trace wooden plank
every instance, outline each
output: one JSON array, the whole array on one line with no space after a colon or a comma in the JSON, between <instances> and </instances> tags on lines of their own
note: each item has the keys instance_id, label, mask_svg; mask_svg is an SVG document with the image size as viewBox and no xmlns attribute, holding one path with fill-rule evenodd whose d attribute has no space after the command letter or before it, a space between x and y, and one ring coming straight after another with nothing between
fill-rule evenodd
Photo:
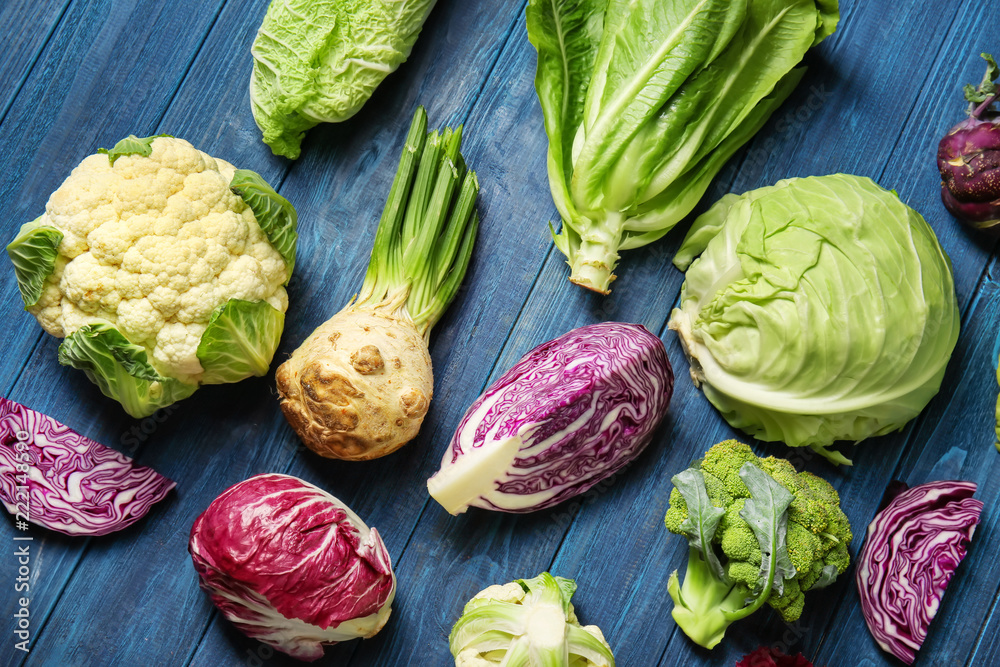
<instances>
[{"instance_id":1,"label":"wooden plank","mask_svg":"<svg viewBox=\"0 0 1000 667\"><path fill-rule=\"evenodd\" d=\"M665 577L686 558L686 546L660 526L671 474L730 430L685 378L686 365L673 335L662 333L679 378L670 418L650 448L634 465L581 501L522 518L474 511L455 519L427 500L423 482L434 471L457 420L482 387L530 347L580 324L605 319L640 321L659 333L683 277L668 265L681 231L649 249L628 252L612 297L595 297L567 284L562 256L552 251L542 223L555 216L544 171L545 138L531 82L535 57L524 36L522 3L440 3L410 62L380 88L361 119L312 131L303 158L293 165L268 155L247 112L248 46L266 2L250 12L229 2L199 52L191 23L208 30L205 9L148 10L115 2L107 24L75 2L58 34L63 50L46 50L22 93L49 100L78 91L62 108L35 119L23 108L17 125L4 121L8 146L21 134L37 141L16 151L15 183L0 183L0 202L26 220L80 156L129 132L167 131L278 183L302 215L301 263L291 290L293 307L279 357L337 309L357 287L412 106L429 104L432 124L467 120L466 156L481 175L483 226L467 289L435 332L432 350L438 380L434 405L419 440L387 459L366 464L329 463L303 451L275 408L271 377L205 390L159 420L130 421L76 372L55 366L55 340L39 336L32 318L17 312L13 282L4 275L8 321L20 322L1 340L13 361L0 369L0 383L11 395L125 451L140 437L141 460L178 480L180 490L138 525L115 537L81 542L46 537L37 597L51 609L65 582L69 582L28 664L256 664L294 664L244 637L216 616L198 587L184 547L192 519L224 487L257 472L287 470L333 491L385 534L401 585L392 621L376 639L331 649L326 664L447 664L447 633L466 599L485 586L546 570L579 578L578 610L583 620L605 628L621 664L730 664L765 638L791 636L788 647L848 665L833 638L851 638L858 661L886 662L862 641L849 580L811 595L802 624L787 629L766 611L732 630L724 646L711 653L693 651L668 618ZM951 122L947 53L933 54L972 26L973 8L952 0L932 14L914 6L898 8L899 39L888 39L879 8L845 2L841 32L823 46L805 83L754 143L732 188L741 191L786 176L844 170L877 176L929 217L953 257L962 304L972 303L991 245L975 245L937 206L932 161L915 160ZM996 285L985 283L947 383L949 400L937 400L912 436L981 430L991 406L957 409L993 382L988 360ZM854 470L835 472L813 460L807 466L836 481L852 521L865 520L896 466L917 476L938 454L932 446L911 462L910 430L863 447ZM171 47L155 68L175 87L137 104L128 93L148 90L150 47L136 59L114 60L104 38L121 39L129 16L185 26L158 32ZM952 629L933 635L924 664L945 664L971 645L978 628L968 625L950 650ZM968 603L982 619L989 600L969 582L996 579L980 569L953 584L961 589L942 621ZM736 161L708 195L710 201L731 187ZM39 159L47 182L26 183L25 169ZM988 479L993 459L981 452L971 463ZM974 559L995 531L989 521L977 537ZM0 662L11 665L18 656L5 646ZM93 113L105 123L76 128ZM811 109L827 92L833 93L825 108ZM785 455L780 446L761 446L758 451ZM951 29L941 15L961 15Z\"/></svg>"},{"instance_id":2,"label":"wooden plank","mask_svg":"<svg viewBox=\"0 0 1000 667\"><path fill-rule=\"evenodd\" d=\"M230 387L214 387L200 391L198 398L180 405L149 439L156 441L142 459L179 482L181 501L170 507L132 543L119 544L82 563L66 590L46 631L53 636L75 638L69 642L47 642L33 659L59 665L99 654L99 646L116 645L120 661L138 665L155 659L159 650L169 646L171 660L183 660L211 618L206 596L199 590L185 550L188 530L195 516L225 487L257 472L285 469L298 443L284 423L273 397L270 378ZM293 286L292 303L304 303L296 290L315 292L312 307L299 313L315 319L293 337L286 333L286 345L292 345L329 313L327 299L339 293L345 301L356 286L362 270L348 271L345 262L330 262L331 255L354 259L366 256L371 237L356 231L356 206L369 208L372 229L393 172L406 122L399 117L423 100L436 123L450 111L453 99L473 100L515 14L522 12L520 0L504 10L442 5L429 31L428 47L418 49L408 67L412 72L390 79L371 102L381 111L342 127L321 129L281 190L299 206L303 238L298 275L311 277ZM218 131L212 117L250 116L241 90L221 86L217 96L204 94L199 102L207 110L201 118L184 102L188 81L160 124L215 154L212 133ZM252 21L235 9L224 11L190 74L191 80L205 80L232 55L214 42L246 34L245 50L253 33L237 24ZM111 589L142 610L141 600L156 600L155 607L143 613L150 631L139 633L122 621L121 608L100 605ZM224 147L238 144L238 136L249 124L226 129L219 138ZM461 27L478 26L474 39L451 40ZM421 99L424 86L455 93ZM251 166L268 175L281 172L279 168ZM247 414L261 415L255 424L245 424ZM142 566L126 577L119 574L138 563ZM261 443L251 442L250 433L263 433ZM342 155L361 156L348 162ZM334 225L321 223L329 216Z\"/></svg>"},{"instance_id":3,"label":"wooden plank","mask_svg":"<svg viewBox=\"0 0 1000 667\"><path fill-rule=\"evenodd\" d=\"M179 81L187 67L187 61L171 55L196 49L214 16L213 6L200 3L202 14L193 18L190 8L178 3L174 14L128 4L79 3L70 9L43 53L6 118L0 144L14 166L8 171L0 193L5 211L14 211L6 224L4 236L10 239L19 224L40 213L49 193L83 156L131 132L142 133L141 123L152 129L172 93L172 77ZM20 312L20 302L11 272L3 272L4 307L11 325L4 330L5 351L19 363L3 365L5 394L43 411L92 437L134 455L136 450L121 441L127 430L120 408L98 398L96 407L66 399L74 394L94 400L97 390L80 373L59 368L55 361L57 341L41 333L33 318ZM90 543L34 529L29 534L36 536L32 590L33 642ZM134 43L131 35L121 33L126 17L133 15L155 34L150 51L124 59L114 57L114 53L128 53ZM134 90L122 86L117 99L105 89L106 81L125 80L127 75L163 81L158 86L144 86L142 99L134 99ZM143 522L103 542L122 545L142 529ZM11 664L22 656L7 642L0 650L0 662ZM35 359L41 360L21 375L22 365L41 338Z\"/></svg>"},{"instance_id":4,"label":"wooden plank","mask_svg":"<svg viewBox=\"0 0 1000 667\"><path fill-rule=\"evenodd\" d=\"M39 3L29 0L9 0L0 7L0 26L18 26L17 30L9 32L3 50L0 54L0 124L3 119L62 14L71 0L61 0L57 2Z\"/></svg>"},{"instance_id":5,"label":"wooden plank","mask_svg":"<svg viewBox=\"0 0 1000 667\"><path fill-rule=\"evenodd\" d=\"M681 280L675 272L666 281L674 283L668 287L663 287L662 274L663 257L652 256L639 259L626 254L624 271L615 288L629 290L629 299L624 303L592 297L581 297L575 288L566 289L563 282L565 269L561 265L561 258L555 255L549 258L532 295L519 320L519 325L508 341L508 345L496 366L498 372L510 366L518 356L532 345L555 335L573 326L597 319L618 319L644 321L654 320L658 317L661 326ZM594 575L591 579L601 582L588 594L583 587L578 594L584 609L595 609L598 614L604 612L607 617L619 619L618 624L626 630L635 629L635 633L627 636L623 647L628 661L643 664L653 656L658 657L662 646L669 640L665 637L655 650L648 645L648 632L640 625L624 620L620 605L609 605L609 590L622 591L621 595L627 597L630 604L634 604L635 590L663 590L665 579L655 580L635 586L630 585L632 572L622 580L618 580L616 573L608 573L606 564L612 558L617 562L633 563L637 564L646 562L645 543L640 543L634 550L628 548L630 541L618 531L623 531L618 522L611 520L605 515L601 516L580 530L580 535L585 536L587 548L581 549L590 568L599 572L601 576ZM461 555L475 550L494 555L490 550L491 545L513 541L517 546L508 550L514 554L513 561L496 557L487 564L490 569L507 571L507 579L535 574L540 564L544 565L547 542L544 537L536 537L513 519L505 522L503 526L510 533L497 535L492 522L472 528L463 525L464 530L476 532L463 534ZM836 170L822 164L823 155L828 160L843 159L839 152L825 152L810 145L817 135L810 135L806 145L801 146L792 141L790 149L782 142L788 152L779 155L761 165L752 160L741 173L741 177L747 182L746 186L733 188L739 190L765 184L774 180L767 170L777 165L795 165L807 161L815 171L808 171L804 173L825 173ZM697 434L698 447L691 447L685 442L673 441L674 446L679 452L675 458L656 468L661 472L667 470L675 472L686 466L688 460L713 442L724 437L729 428L719 426L723 431L716 430L714 439L706 436L701 428L697 428L692 432ZM433 505L421 522L411 544L420 545L430 541L432 536L444 534L446 543L456 529L447 521L462 521L464 517L457 520L450 520ZM410 561L411 555L407 550L399 569L415 577L431 570L431 564L442 560L442 553L433 551L426 554L420 552L415 563ZM370 656L371 664L381 664L385 661L398 660L398 664L405 664L407 659L406 647L395 641L392 646L376 654L374 648L369 652L366 645L359 650L359 656ZM916 90L904 90L895 97L899 102L899 106L886 111L886 119L902 123L916 99ZM709 423L722 424L717 416L701 402L701 406L683 407L684 422L701 425L703 420ZM861 50L858 45L867 45L864 35L854 38L854 53L865 53L864 58L855 58L849 65L857 68L859 73L871 76L874 62L879 62L878 58L872 58L870 51ZM895 137L890 133L878 133L869 127L866 143L876 155L880 149L887 153L891 151ZM620 515L620 507L633 507L643 499L656 496L649 494L645 488L642 494L633 488L625 498L617 500L612 511ZM933 32L936 28L942 35L947 26L937 21L915 20L913 30L931 34L929 40L933 40ZM801 106L809 104L810 87L804 85L786 107L796 110ZM842 123L845 111L832 105L826 111L825 122L832 126ZM652 305L645 302L644 294L648 293L648 285L655 285L654 289L665 289L670 298L655 298ZM770 136L789 134L777 126L781 119L779 114L758 141L765 141ZM755 630L766 623L769 615L763 614L747 627L742 636L749 639L755 636ZM634 278L625 272L640 271L647 261L653 275L659 279L646 281L641 278ZM664 660L667 665L681 659L694 660L687 646L680 653L666 654ZM560 556L573 550L577 524L561 545ZM842 33L823 48L833 50L846 39L852 39L849 33ZM552 510L552 524L566 524L566 509L557 512ZM819 595L832 603L839 589L832 589ZM662 609L638 616L644 618L662 618ZM658 524L659 520L647 516L640 525L644 527ZM670 487L667 483L662 485L660 496L665 507L665 500ZM452 600L453 619L464 600ZM678 238L676 234L666 243L670 244L667 255L672 255L672 245L676 243ZM851 109L849 115L860 116L863 107L859 104L856 109ZM674 360L681 374L686 366L685 362ZM771 446L765 449L777 453L788 450ZM813 642L818 641L821 635L817 632L810 632ZM505 579L501 578L485 581L479 586ZM898 82L891 94L900 93ZM660 480L669 479L668 474L658 476ZM524 539L525 534L531 534L536 539ZM432 517L435 510L443 517ZM686 554L686 548L680 547L680 553ZM716 661L720 657L713 653L712 659ZM669 569L665 568L662 577L669 573ZM874 14L868 14L868 20L874 19ZM622 551L623 547L628 556L623 558ZM578 525L582 520L582 513L577 520ZM631 488L622 483L621 489ZM421 641L420 646L426 646L426 641ZM845 7L848 13L853 10L849 7ZM438 569L434 577L441 575ZM572 567L568 574L573 577ZM504 551L502 556L507 556L508 551ZM663 459L656 459L657 463L661 463ZM632 285L633 279L639 285ZM774 150L768 147L767 152Z\"/></svg>"},{"instance_id":6,"label":"wooden plank","mask_svg":"<svg viewBox=\"0 0 1000 667\"><path fill-rule=\"evenodd\" d=\"M179 54L196 50L213 17L212 5L196 3L203 8L200 18L183 3L175 3L173 13L161 7L141 7L133 3L96 3L72 5L47 43L3 121L0 149L8 156L5 177L0 185L0 206L6 213L3 238L12 238L19 224L39 215L49 194L77 162L100 145L110 145L122 136L154 127L188 62ZM2 273L2 311L7 323L0 341L10 362L3 365L2 385L4 394L49 414L97 440L116 446L125 430L121 409L106 404L90 405L98 391L80 374L57 367L55 340L41 333L35 320L22 312L12 272ZM91 543L33 529L28 533L37 537L32 586L33 643L64 587ZM134 37L122 31L131 15L152 33L151 50L133 54ZM23 656L9 642L0 647L0 663L12 664ZM141 86L141 96L127 85L109 91L109 82L125 82L134 79L162 83ZM141 530L142 521L119 536L123 541ZM2 533L8 537L14 528L4 524ZM40 16L56 10L54 4L41 12ZM131 53L127 59L115 56L121 53ZM34 353L35 366L27 360Z\"/></svg>"}]
</instances>

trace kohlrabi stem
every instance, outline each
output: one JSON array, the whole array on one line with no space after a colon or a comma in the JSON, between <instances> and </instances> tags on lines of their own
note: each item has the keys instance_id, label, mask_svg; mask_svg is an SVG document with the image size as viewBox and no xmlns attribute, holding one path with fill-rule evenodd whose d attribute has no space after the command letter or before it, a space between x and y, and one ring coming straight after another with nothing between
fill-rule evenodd
<instances>
[{"instance_id":1,"label":"kohlrabi stem","mask_svg":"<svg viewBox=\"0 0 1000 667\"><path fill-rule=\"evenodd\" d=\"M975 119L979 120L982 113L983 113L1000 97L1000 93L991 96L974 109L971 115Z\"/></svg>"},{"instance_id":2,"label":"kohlrabi stem","mask_svg":"<svg viewBox=\"0 0 1000 667\"><path fill-rule=\"evenodd\" d=\"M460 152L462 127L426 133L426 114L421 106L414 115L390 194L377 232L367 273L357 301L357 306L380 307L398 306L405 299L406 311L420 332L426 336L458 292L468 266L478 225L475 203L478 192L478 182L474 173L468 170Z\"/></svg>"}]
</instances>

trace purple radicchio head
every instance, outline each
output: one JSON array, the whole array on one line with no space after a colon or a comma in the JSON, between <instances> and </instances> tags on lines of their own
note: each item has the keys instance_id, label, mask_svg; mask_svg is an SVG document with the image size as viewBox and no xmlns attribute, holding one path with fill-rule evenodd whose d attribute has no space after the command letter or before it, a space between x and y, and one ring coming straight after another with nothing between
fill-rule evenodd
<instances>
[{"instance_id":1,"label":"purple radicchio head","mask_svg":"<svg viewBox=\"0 0 1000 667\"><path fill-rule=\"evenodd\" d=\"M9 512L36 524L65 534L95 536L123 529L142 518L153 504L163 499L176 484L150 468L134 465L133 460L95 441L85 437L52 418L5 398L0 398L0 499Z\"/></svg>"},{"instance_id":2,"label":"purple radicchio head","mask_svg":"<svg viewBox=\"0 0 1000 667\"><path fill-rule=\"evenodd\" d=\"M443 458L441 470L428 481L429 492L449 513L459 514L471 506L510 512L527 512L549 507L584 492L628 464L645 448L665 413L672 393L673 375L662 342L640 325L611 322L582 326L531 350L482 394L466 412Z\"/></svg>"},{"instance_id":3,"label":"purple radicchio head","mask_svg":"<svg viewBox=\"0 0 1000 667\"><path fill-rule=\"evenodd\" d=\"M223 614L245 634L303 661L313 661L323 656L323 645L374 635L387 623L395 593L395 580L389 556L381 537L337 498L300 479L282 474L260 474L227 489L195 520L188 545L203 588Z\"/></svg>"},{"instance_id":4,"label":"purple radicchio head","mask_svg":"<svg viewBox=\"0 0 1000 667\"><path fill-rule=\"evenodd\" d=\"M875 517L868 528L866 541L858 560L856 581L865 620L871 633L881 647L907 664L911 664L926 637L929 625L935 616L948 583L966 553L966 545L972 539L984 503L971 497L978 488L974 482L954 481L934 481L898 493Z\"/></svg>"}]
</instances>

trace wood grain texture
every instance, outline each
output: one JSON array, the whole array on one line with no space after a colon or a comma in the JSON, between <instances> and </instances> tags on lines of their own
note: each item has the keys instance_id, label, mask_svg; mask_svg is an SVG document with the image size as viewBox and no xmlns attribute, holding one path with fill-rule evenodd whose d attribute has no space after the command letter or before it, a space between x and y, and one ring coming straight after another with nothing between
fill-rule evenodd
<instances>
[{"instance_id":1,"label":"wood grain texture","mask_svg":"<svg viewBox=\"0 0 1000 667\"><path fill-rule=\"evenodd\" d=\"M0 29L14 46L0 60L0 147L9 157L0 178L1 236L39 213L48 195L83 156L129 133L169 132L235 164L258 171L296 205L300 218L299 264L290 287L291 306L278 360L349 299L359 284L413 106L426 105L432 126L465 123L464 155L480 177L481 235L463 291L431 336L436 394L420 437L391 457L364 463L327 462L304 450L279 413L270 377L202 389L192 398L145 420L131 420L76 371L57 366L55 341L22 311L11 271L0 273L4 321L0 391L140 460L178 482L178 490L141 522L113 536L79 541L34 529L39 565L32 575L33 652L26 657L0 642L0 665L301 665L240 634L216 613L198 585L186 548L191 522L227 486L260 472L285 472L302 477L341 498L384 535L400 585L391 623L374 639L333 646L319 665L448 665L447 635L466 600L485 586L549 571L578 579L577 610L583 622L602 626L621 665L729 665L763 642L803 652L819 665L891 665L864 628L851 571L828 590L809 593L802 621L789 627L767 609L731 628L724 643L711 653L695 648L672 623L665 581L672 570L684 567L688 545L661 526L673 474L731 430L691 384L679 344L664 326L684 276L669 264L686 224L653 246L625 253L611 296L591 295L569 284L563 256L551 247L544 222L556 218L545 173L546 140L533 87L534 53L525 36L523 0L439 1L409 61L387 79L356 119L310 131L298 162L275 158L261 142L248 107L249 48L267 2L51 1L0 6ZM997 3L945 0L931 12L921 3L868 3L846 0L838 32L808 57L809 71L799 88L752 142L719 174L701 208L728 191L742 191L792 176L846 171L870 176L925 214L954 261L964 329L941 394L907 429L856 448L854 468L836 470L806 453L757 442L758 452L785 456L835 483L855 531L854 554L887 482L896 477L918 484L952 445L968 451L963 476L976 481L988 508L967 562L960 568L917 665L991 664L997 623L996 544L997 454L990 445L996 380L991 363L1000 298L993 244L962 232L940 205L932 154L939 136L961 117L960 83L981 78L979 50L1000 50L995 40L966 48L967 38L995 17ZM435 471L459 417L484 387L533 346L576 326L602 320L638 321L663 338L678 378L669 416L650 446L633 465L578 499L533 515L513 516L475 510L452 518L426 496L425 480ZM14 526L0 521L0 540L10 541Z\"/></svg>"}]
</instances>

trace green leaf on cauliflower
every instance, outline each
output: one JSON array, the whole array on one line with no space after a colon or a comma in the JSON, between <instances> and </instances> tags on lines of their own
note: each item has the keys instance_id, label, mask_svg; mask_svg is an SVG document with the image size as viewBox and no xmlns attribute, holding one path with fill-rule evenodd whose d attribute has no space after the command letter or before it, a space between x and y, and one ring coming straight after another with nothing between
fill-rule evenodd
<instances>
[{"instance_id":1,"label":"green leaf on cauliflower","mask_svg":"<svg viewBox=\"0 0 1000 667\"><path fill-rule=\"evenodd\" d=\"M146 349L129 341L123 334L110 324L97 323L86 325L66 337L58 349L59 363L84 371L90 380L100 388L105 395L119 402L132 417L141 418L152 414L159 409L189 396L197 389L198 385L163 376L149 363Z\"/></svg>"},{"instance_id":2,"label":"green leaf on cauliflower","mask_svg":"<svg viewBox=\"0 0 1000 667\"><path fill-rule=\"evenodd\" d=\"M287 274L290 279L294 267L297 237L297 213L291 203L279 194L258 174L250 170L236 169L229 187L243 199L253 212L258 224L264 232L273 247L281 254L287 266Z\"/></svg>"},{"instance_id":3,"label":"green leaf on cauliflower","mask_svg":"<svg viewBox=\"0 0 1000 667\"><path fill-rule=\"evenodd\" d=\"M282 333L285 315L265 301L252 302L238 299L232 299L215 310L198 346L197 356L203 368L202 384L219 384L239 381L251 376L262 376L266 374Z\"/></svg>"},{"instance_id":4,"label":"green leaf on cauliflower","mask_svg":"<svg viewBox=\"0 0 1000 667\"><path fill-rule=\"evenodd\" d=\"M144 157L150 156L152 152L152 144L155 139L159 137L172 137L164 133L143 138L139 138L132 134L121 140L111 149L99 148L97 152L101 154L107 154L112 167L117 159L124 156L137 155Z\"/></svg>"},{"instance_id":5,"label":"green leaf on cauliflower","mask_svg":"<svg viewBox=\"0 0 1000 667\"><path fill-rule=\"evenodd\" d=\"M21 226L17 237L6 246L7 252L13 264L20 292L25 308L29 308L37 303L41 295L46 279L54 270L58 254L58 249L64 235L56 228L42 224L40 217Z\"/></svg>"}]
</instances>

